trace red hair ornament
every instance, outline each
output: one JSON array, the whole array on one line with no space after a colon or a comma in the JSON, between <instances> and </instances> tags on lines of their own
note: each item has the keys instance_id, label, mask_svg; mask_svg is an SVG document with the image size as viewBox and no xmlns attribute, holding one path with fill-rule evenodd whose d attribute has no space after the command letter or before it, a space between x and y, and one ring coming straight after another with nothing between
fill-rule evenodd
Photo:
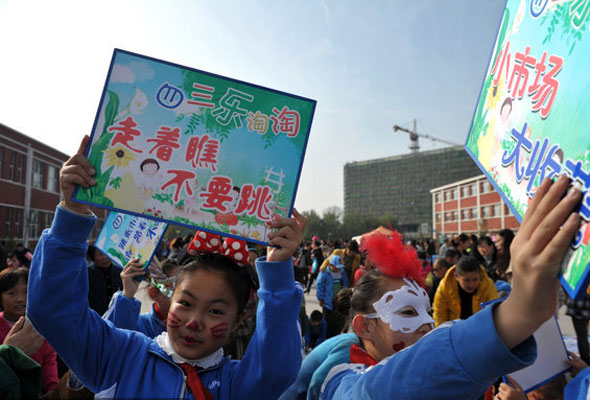
<instances>
[{"instance_id":1,"label":"red hair ornament","mask_svg":"<svg viewBox=\"0 0 590 400\"><path fill-rule=\"evenodd\" d=\"M249 254L246 242L232 238L227 238L222 242L220 236L212 233L201 231L197 231L187 250L187 254L194 256L201 254L211 253L224 255L240 266L244 266L248 265L248 258Z\"/></svg>"},{"instance_id":2,"label":"red hair ornament","mask_svg":"<svg viewBox=\"0 0 590 400\"><path fill-rule=\"evenodd\" d=\"M418 258L416 250L411 246L405 246L399 233L394 230L393 235L389 235L381 233L373 233L362 237L361 245L361 251L366 252L368 260L373 263L378 270L384 274L392 278L407 278L416 282L421 286L424 286L424 279L422 275L422 264Z\"/></svg>"}]
</instances>

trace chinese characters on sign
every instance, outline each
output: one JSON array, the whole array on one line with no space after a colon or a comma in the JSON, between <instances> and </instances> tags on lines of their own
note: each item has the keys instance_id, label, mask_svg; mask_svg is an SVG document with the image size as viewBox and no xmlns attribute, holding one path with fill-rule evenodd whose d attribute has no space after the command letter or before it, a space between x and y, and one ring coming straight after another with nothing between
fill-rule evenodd
<instances>
[{"instance_id":1,"label":"chinese characters on sign","mask_svg":"<svg viewBox=\"0 0 590 400\"><path fill-rule=\"evenodd\" d=\"M292 208L315 107L315 101L130 53L116 49L95 123L87 156L98 172L96 176L97 185L89 189L77 188L76 200L87 203L146 216L168 222L215 232L228 236L242 237L260 243L267 243L269 231L265 223L279 216L288 216ZM123 231L122 239L127 242L130 238ZM139 79L138 75L151 77Z\"/></svg>"}]
</instances>

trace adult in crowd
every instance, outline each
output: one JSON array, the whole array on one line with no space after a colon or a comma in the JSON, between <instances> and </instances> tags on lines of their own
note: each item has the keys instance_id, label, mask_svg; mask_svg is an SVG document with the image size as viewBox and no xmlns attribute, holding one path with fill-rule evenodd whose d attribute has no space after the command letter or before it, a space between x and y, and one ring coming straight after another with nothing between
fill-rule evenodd
<instances>
[{"instance_id":1,"label":"adult in crowd","mask_svg":"<svg viewBox=\"0 0 590 400\"><path fill-rule=\"evenodd\" d=\"M339 256L344 264L344 270L347 276L348 282L354 282L354 275L357 269L359 268L361 260L361 256L360 256L357 241L351 240L348 244L346 248L336 249L331 253L330 257L326 258L322 264L321 263L321 268L325 269L328 263L332 256Z\"/></svg>"},{"instance_id":2,"label":"adult in crowd","mask_svg":"<svg viewBox=\"0 0 590 400\"><path fill-rule=\"evenodd\" d=\"M114 293L122 289L122 283L120 275L121 269L114 266L109 258L101 251L94 246L89 246L87 254L92 263L88 268L89 288L88 295L89 307L102 316L108 308L111 299Z\"/></svg>"},{"instance_id":3,"label":"adult in crowd","mask_svg":"<svg viewBox=\"0 0 590 400\"><path fill-rule=\"evenodd\" d=\"M512 272L510 268L511 255L510 250L510 246L515 236L512 230L508 229L503 229L495 235L494 239L497 255L497 259L496 266L490 276L494 281L501 280L511 283Z\"/></svg>"},{"instance_id":4,"label":"adult in crowd","mask_svg":"<svg viewBox=\"0 0 590 400\"><path fill-rule=\"evenodd\" d=\"M324 255L322 249L320 240L316 240L312 242L311 249L312 265L305 293L309 293L312 285L314 281L317 277L320 271L320 267L324 262Z\"/></svg>"}]
</instances>

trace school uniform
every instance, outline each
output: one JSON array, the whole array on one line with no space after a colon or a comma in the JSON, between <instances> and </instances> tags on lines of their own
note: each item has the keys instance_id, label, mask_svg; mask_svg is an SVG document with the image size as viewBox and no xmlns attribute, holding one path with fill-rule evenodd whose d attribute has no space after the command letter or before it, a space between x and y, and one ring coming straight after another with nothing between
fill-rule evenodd
<instances>
[{"instance_id":1,"label":"school uniform","mask_svg":"<svg viewBox=\"0 0 590 400\"><path fill-rule=\"evenodd\" d=\"M28 298L28 315L33 324L54 348L84 385L95 393L109 388L113 398L191 398L182 368L166 347L167 333L162 333L154 340L139 332L115 328L113 324L89 309L87 300L88 280L84 258L86 253L86 241L97 218L77 214L58 205L51 228L44 231L37 246L30 272ZM297 325L298 314L301 303L302 291L295 285L292 262L268 262L262 257L255 262L260 280L257 328L242 361L231 360L219 351L198 361L199 368L197 373L203 386L217 399L276 399L294 380L301 364L301 338Z\"/></svg>"},{"instance_id":2,"label":"school uniform","mask_svg":"<svg viewBox=\"0 0 590 400\"><path fill-rule=\"evenodd\" d=\"M467 400L479 398L499 377L524 368L533 363L536 358L536 343L532 336L510 351L499 338L493 320L494 305L485 308L468 319L449 322L432 331L413 345L383 360L374 366L368 367L363 363L338 365L331 370L322 387L321 400L361 399L370 400L385 400L393 397L397 400L437 399L442 400Z\"/></svg>"},{"instance_id":3,"label":"school uniform","mask_svg":"<svg viewBox=\"0 0 590 400\"><path fill-rule=\"evenodd\" d=\"M167 329L165 320L159 317L155 308L157 303L152 304L149 312L140 314L141 306L141 302L134 298L130 298L123 296L121 290L114 294L108 309L102 317L112 322L117 328L133 330L143 333L147 336L153 338L159 335Z\"/></svg>"}]
</instances>

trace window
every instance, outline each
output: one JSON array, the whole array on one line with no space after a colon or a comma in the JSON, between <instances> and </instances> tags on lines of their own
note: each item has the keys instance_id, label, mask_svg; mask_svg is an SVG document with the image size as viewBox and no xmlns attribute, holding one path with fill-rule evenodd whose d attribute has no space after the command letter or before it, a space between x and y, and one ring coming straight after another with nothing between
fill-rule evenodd
<instances>
[{"instance_id":1,"label":"window","mask_svg":"<svg viewBox=\"0 0 590 400\"><path fill-rule=\"evenodd\" d=\"M33 160L33 179L32 184L33 188L40 189L44 188L43 187L44 169L44 165L41 161L37 160Z\"/></svg>"},{"instance_id":2,"label":"window","mask_svg":"<svg viewBox=\"0 0 590 400\"><path fill-rule=\"evenodd\" d=\"M3 175L4 153L4 147L0 146L0 178L3 178L4 173Z\"/></svg>"},{"instance_id":3,"label":"window","mask_svg":"<svg viewBox=\"0 0 590 400\"><path fill-rule=\"evenodd\" d=\"M458 198L458 188L457 190L456 188L452 190L452 198L454 199Z\"/></svg>"},{"instance_id":4,"label":"window","mask_svg":"<svg viewBox=\"0 0 590 400\"><path fill-rule=\"evenodd\" d=\"M472 208L471 211L471 218L474 219L478 219L478 209L476 208Z\"/></svg>"},{"instance_id":5,"label":"window","mask_svg":"<svg viewBox=\"0 0 590 400\"><path fill-rule=\"evenodd\" d=\"M497 217L501 216L500 205L501 204L495 204L493 207L493 215Z\"/></svg>"},{"instance_id":6,"label":"window","mask_svg":"<svg viewBox=\"0 0 590 400\"><path fill-rule=\"evenodd\" d=\"M30 236L31 238L35 238L39 237L39 226L40 212L35 210L31 210L30 213L30 220L29 224L30 230Z\"/></svg>"},{"instance_id":7,"label":"window","mask_svg":"<svg viewBox=\"0 0 590 400\"><path fill-rule=\"evenodd\" d=\"M9 172L10 174L9 178L13 181L22 183L24 180L24 173L25 165L24 167L25 160L25 156L15 151L12 151L11 156L11 160L9 168Z\"/></svg>"},{"instance_id":8,"label":"window","mask_svg":"<svg viewBox=\"0 0 590 400\"><path fill-rule=\"evenodd\" d=\"M468 220L469 218L469 210L467 209L462 209L461 212L461 219L464 220Z\"/></svg>"},{"instance_id":9,"label":"window","mask_svg":"<svg viewBox=\"0 0 590 400\"><path fill-rule=\"evenodd\" d=\"M461 197L468 197L469 195L468 191L468 187L466 186L462 186L461 189Z\"/></svg>"},{"instance_id":10,"label":"window","mask_svg":"<svg viewBox=\"0 0 590 400\"><path fill-rule=\"evenodd\" d=\"M458 221L458 211L453 211L453 221Z\"/></svg>"},{"instance_id":11,"label":"window","mask_svg":"<svg viewBox=\"0 0 590 400\"><path fill-rule=\"evenodd\" d=\"M441 215L442 214L438 213L435 215L436 221L437 222L441 222Z\"/></svg>"},{"instance_id":12,"label":"window","mask_svg":"<svg viewBox=\"0 0 590 400\"><path fill-rule=\"evenodd\" d=\"M446 212L445 215L445 222L451 221L451 217L449 212Z\"/></svg>"},{"instance_id":13,"label":"window","mask_svg":"<svg viewBox=\"0 0 590 400\"><path fill-rule=\"evenodd\" d=\"M487 187L486 182L481 182L480 187L480 193L487 193Z\"/></svg>"},{"instance_id":14,"label":"window","mask_svg":"<svg viewBox=\"0 0 590 400\"><path fill-rule=\"evenodd\" d=\"M47 213L43 213L44 219L43 225L43 229L45 229L51 227L51 223L53 222L53 213L51 212L45 212Z\"/></svg>"},{"instance_id":15,"label":"window","mask_svg":"<svg viewBox=\"0 0 590 400\"><path fill-rule=\"evenodd\" d=\"M59 192L59 182L58 178L59 174L58 175L59 170L56 167L48 165L47 168L47 172L48 176L47 181L47 190L50 191L55 192Z\"/></svg>"},{"instance_id":16,"label":"window","mask_svg":"<svg viewBox=\"0 0 590 400\"><path fill-rule=\"evenodd\" d=\"M14 224L14 232L13 230L14 237L20 238L22 235L22 230L23 210L21 209L15 209L14 211L15 215Z\"/></svg>"},{"instance_id":17,"label":"window","mask_svg":"<svg viewBox=\"0 0 590 400\"><path fill-rule=\"evenodd\" d=\"M491 216L490 213L490 208L489 206L485 206L483 207L482 208L482 214L483 218L489 218Z\"/></svg>"},{"instance_id":18,"label":"window","mask_svg":"<svg viewBox=\"0 0 590 400\"><path fill-rule=\"evenodd\" d=\"M447 201L449 200L449 193L450 192L446 191L444 193L444 200Z\"/></svg>"},{"instance_id":19,"label":"window","mask_svg":"<svg viewBox=\"0 0 590 400\"><path fill-rule=\"evenodd\" d=\"M437 193L435 195L435 203L439 203L440 199L440 195L441 194Z\"/></svg>"},{"instance_id":20,"label":"window","mask_svg":"<svg viewBox=\"0 0 590 400\"><path fill-rule=\"evenodd\" d=\"M471 183L473 184L470 184L470 191L472 196L475 196L476 194L476 189L477 187L475 183Z\"/></svg>"}]
</instances>

